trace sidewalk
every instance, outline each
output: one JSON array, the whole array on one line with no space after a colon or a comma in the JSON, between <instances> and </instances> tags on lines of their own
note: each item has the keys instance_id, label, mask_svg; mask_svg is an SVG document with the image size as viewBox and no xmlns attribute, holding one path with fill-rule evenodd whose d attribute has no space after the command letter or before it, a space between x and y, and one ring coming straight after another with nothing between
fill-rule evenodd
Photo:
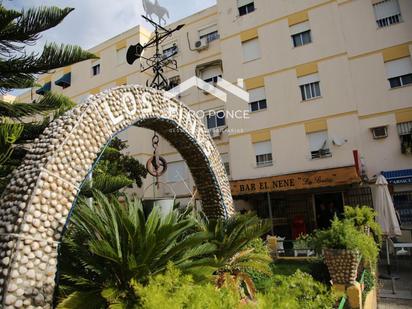
<instances>
[{"instance_id":1,"label":"sidewalk","mask_svg":"<svg viewBox=\"0 0 412 309\"><path fill-rule=\"evenodd\" d=\"M396 299L380 298L378 301L378 309L411 309L412 307L412 300L402 300Z\"/></svg>"},{"instance_id":2,"label":"sidewalk","mask_svg":"<svg viewBox=\"0 0 412 309\"><path fill-rule=\"evenodd\" d=\"M395 290L395 295L392 291L392 280L383 279L379 279L379 285L380 289L379 292L378 309L412 309L412 261L411 257L405 257L400 257L397 259L391 259L392 267L392 274L399 279L393 281L393 283ZM387 270L385 266L385 262L381 260L379 271L381 275L387 274Z\"/></svg>"}]
</instances>

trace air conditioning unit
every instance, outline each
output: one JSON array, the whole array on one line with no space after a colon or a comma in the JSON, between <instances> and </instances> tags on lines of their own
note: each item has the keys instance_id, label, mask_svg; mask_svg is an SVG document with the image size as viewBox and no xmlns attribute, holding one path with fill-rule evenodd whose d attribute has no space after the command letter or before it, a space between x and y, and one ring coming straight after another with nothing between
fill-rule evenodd
<instances>
[{"instance_id":1,"label":"air conditioning unit","mask_svg":"<svg viewBox=\"0 0 412 309\"><path fill-rule=\"evenodd\" d=\"M217 139L221 137L222 134L222 130L219 128L214 128L209 130L210 134L213 139Z\"/></svg>"},{"instance_id":2,"label":"air conditioning unit","mask_svg":"<svg viewBox=\"0 0 412 309\"><path fill-rule=\"evenodd\" d=\"M387 126L381 126L379 127L371 128L371 129L373 136L374 139L379 139L386 138L388 135Z\"/></svg>"},{"instance_id":3,"label":"air conditioning unit","mask_svg":"<svg viewBox=\"0 0 412 309\"><path fill-rule=\"evenodd\" d=\"M207 38L204 38L200 39L201 40L195 42L195 49L200 52L201 51L208 48L209 46L209 41L208 43Z\"/></svg>"}]
</instances>

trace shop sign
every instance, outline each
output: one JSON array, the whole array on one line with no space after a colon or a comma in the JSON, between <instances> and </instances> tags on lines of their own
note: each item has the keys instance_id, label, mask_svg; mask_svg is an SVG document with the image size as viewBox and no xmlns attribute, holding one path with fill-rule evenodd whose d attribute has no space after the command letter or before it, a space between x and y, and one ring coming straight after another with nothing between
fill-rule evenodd
<instances>
[{"instance_id":1,"label":"shop sign","mask_svg":"<svg viewBox=\"0 0 412 309\"><path fill-rule=\"evenodd\" d=\"M260 193L307 189L325 187L331 187L348 184L357 183L361 181L354 166L346 167L300 173L277 176L263 178L234 181L231 182L231 188L233 196Z\"/></svg>"}]
</instances>

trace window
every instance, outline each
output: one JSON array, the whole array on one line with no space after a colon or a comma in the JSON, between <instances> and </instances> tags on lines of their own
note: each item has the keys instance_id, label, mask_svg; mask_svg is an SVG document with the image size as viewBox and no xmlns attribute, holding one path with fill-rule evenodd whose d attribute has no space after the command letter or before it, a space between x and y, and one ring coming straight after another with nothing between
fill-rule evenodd
<instances>
[{"instance_id":1,"label":"window","mask_svg":"<svg viewBox=\"0 0 412 309\"><path fill-rule=\"evenodd\" d=\"M166 180L168 183L175 182L179 182L183 181L187 179L187 170L185 161L179 161L177 162L172 162L168 164L168 166L166 174Z\"/></svg>"},{"instance_id":2,"label":"window","mask_svg":"<svg viewBox=\"0 0 412 309\"><path fill-rule=\"evenodd\" d=\"M371 129L373 136L374 139L379 139L386 138L388 135L387 126L381 126L379 127L371 128Z\"/></svg>"},{"instance_id":3,"label":"window","mask_svg":"<svg viewBox=\"0 0 412 309\"><path fill-rule=\"evenodd\" d=\"M169 87L168 91L169 90L173 88L178 86L181 82L180 76L174 76L169 79Z\"/></svg>"},{"instance_id":4,"label":"window","mask_svg":"<svg viewBox=\"0 0 412 309\"><path fill-rule=\"evenodd\" d=\"M200 40L205 39L208 41L206 42L211 42L220 38L219 31L218 33L217 25L215 24L199 30L199 36Z\"/></svg>"},{"instance_id":5,"label":"window","mask_svg":"<svg viewBox=\"0 0 412 309\"><path fill-rule=\"evenodd\" d=\"M205 68L201 71L201 78L207 83L212 83L210 84L217 83L219 76L221 79L222 75L222 71L221 66L217 65L212 65L214 66L209 66Z\"/></svg>"},{"instance_id":6,"label":"window","mask_svg":"<svg viewBox=\"0 0 412 309\"><path fill-rule=\"evenodd\" d=\"M397 124L398 129L398 133L400 137L401 141L401 152L404 154L412 154L412 121L408 121L410 122L405 122Z\"/></svg>"},{"instance_id":7,"label":"window","mask_svg":"<svg viewBox=\"0 0 412 309\"><path fill-rule=\"evenodd\" d=\"M410 57L406 57L391 61L385 63L387 73L387 77L391 88L395 88L407 85L412 83L412 63Z\"/></svg>"},{"instance_id":8,"label":"window","mask_svg":"<svg viewBox=\"0 0 412 309\"><path fill-rule=\"evenodd\" d=\"M317 73L316 73L314 74L313 74L301 77L298 80L301 92L302 100L304 101L319 97L321 96L319 77Z\"/></svg>"},{"instance_id":9,"label":"window","mask_svg":"<svg viewBox=\"0 0 412 309\"><path fill-rule=\"evenodd\" d=\"M100 64L95 64L97 65L93 65L92 68L92 75L94 76L99 75L101 71L101 67Z\"/></svg>"},{"instance_id":10,"label":"window","mask_svg":"<svg viewBox=\"0 0 412 309\"><path fill-rule=\"evenodd\" d=\"M254 146L256 158L256 163L257 167L260 167L272 165L273 161L272 156L272 146L271 141L263 141L265 142L260 142L253 144Z\"/></svg>"},{"instance_id":11,"label":"window","mask_svg":"<svg viewBox=\"0 0 412 309\"><path fill-rule=\"evenodd\" d=\"M258 38L257 38L242 42L243 56L244 63L245 62L246 62L254 60L260 58L260 51L259 42Z\"/></svg>"},{"instance_id":12,"label":"window","mask_svg":"<svg viewBox=\"0 0 412 309\"><path fill-rule=\"evenodd\" d=\"M378 27L386 27L395 24L400 23L402 20L400 9L399 5L398 0L384 0L373 5L376 20Z\"/></svg>"},{"instance_id":13,"label":"window","mask_svg":"<svg viewBox=\"0 0 412 309\"><path fill-rule=\"evenodd\" d=\"M124 47L125 48L121 48L116 51L117 63L119 65L123 64L124 62L125 64L126 58L126 48Z\"/></svg>"},{"instance_id":14,"label":"window","mask_svg":"<svg viewBox=\"0 0 412 309\"><path fill-rule=\"evenodd\" d=\"M297 47L308 44L312 42L311 37L311 33L310 26L308 21L291 26L290 28L293 46Z\"/></svg>"},{"instance_id":15,"label":"window","mask_svg":"<svg viewBox=\"0 0 412 309\"><path fill-rule=\"evenodd\" d=\"M218 111L220 112L212 112L208 114L210 115L206 115L206 118L207 128L210 129L218 128L226 125L225 118L225 113L222 111Z\"/></svg>"},{"instance_id":16,"label":"window","mask_svg":"<svg viewBox=\"0 0 412 309\"><path fill-rule=\"evenodd\" d=\"M176 44L174 42L171 46L167 46L163 48L163 58L165 59L173 56L177 54L178 52L178 48Z\"/></svg>"},{"instance_id":17,"label":"window","mask_svg":"<svg viewBox=\"0 0 412 309\"><path fill-rule=\"evenodd\" d=\"M251 13L256 10L255 9L254 1L248 0L238 0L238 7L239 15L242 16L246 15L247 14Z\"/></svg>"},{"instance_id":18,"label":"window","mask_svg":"<svg viewBox=\"0 0 412 309\"><path fill-rule=\"evenodd\" d=\"M316 132L307 134L309 141L311 156L312 159L316 159L328 157L331 157L332 155L329 148L328 138L328 134L327 131L319 131L321 132Z\"/></svg>"},{"instance_id":19,"label":"window","mask_svg":"<svg viewBox=\"0 0 412 309\"><path fill-rule=\"evenodd\" d=\"M260 88L253 89L249 91L250 97L250 101L249 105L250 109L250 112L255 112L261 110L263 110L267 108L267 104L265 92L265 88L264 87L260 87Z\"/></svg>"}]
</instances>

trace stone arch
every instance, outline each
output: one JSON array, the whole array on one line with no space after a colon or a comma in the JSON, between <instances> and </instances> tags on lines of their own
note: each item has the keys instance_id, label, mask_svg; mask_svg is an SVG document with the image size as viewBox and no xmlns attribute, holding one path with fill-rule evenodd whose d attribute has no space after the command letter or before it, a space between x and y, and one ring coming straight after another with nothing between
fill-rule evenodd
<instances>
[{"instance_id":1,"label":"stone arch","mask_svg":"<svg viewBox=\"0 0 412 309\"><path fill-rule=\"evenodd\" d=\"M57 250L63 229L75 199L84 180L101 150L113 136L134 124L146 128L155 130L172 144L181 154L188 164L202 199L203 210L208 217L227 217L233 213L233 202L227 177L218 152L206 128L190 109L178 101L166 98L163 92L138 86L124 86L108 90L89 99L50 124L27 155L22 165L14 171L12 178L0 201L0 302L5 309L16 308L51 308L55 279L57 259Z\"/></svg>"}]
</instances>

